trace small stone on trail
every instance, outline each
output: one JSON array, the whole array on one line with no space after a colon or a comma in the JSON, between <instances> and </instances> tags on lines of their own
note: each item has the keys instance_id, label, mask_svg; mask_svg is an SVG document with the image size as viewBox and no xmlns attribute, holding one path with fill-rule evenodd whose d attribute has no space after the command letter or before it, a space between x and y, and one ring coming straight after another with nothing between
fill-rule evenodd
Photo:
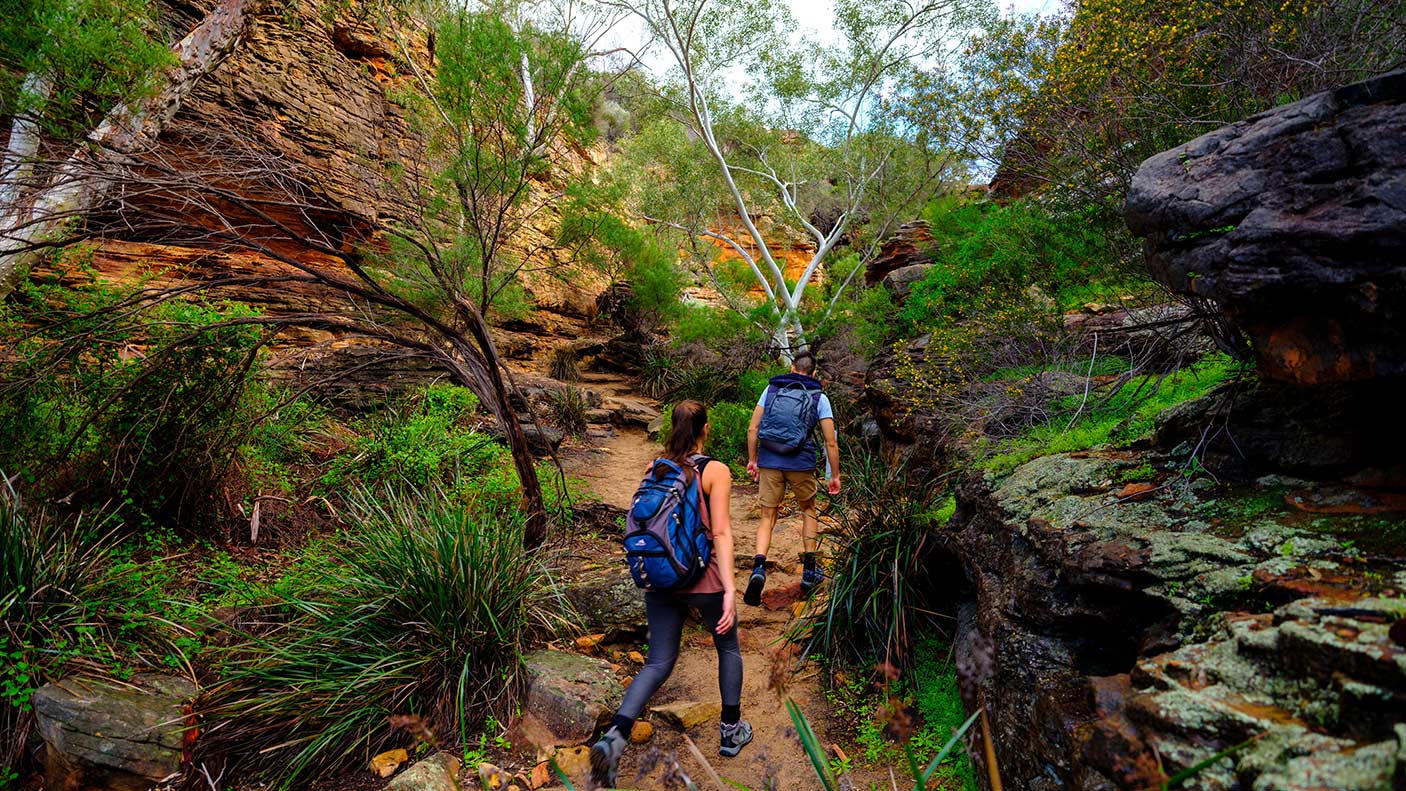
<instances>
[{"instance_id":1,"label":"small stone on trail","mask_svg":"<svg viewBox=\"0 0 1406 791\"><path fill-rule=\"evenodd\" d=\"M718 718L721 713L721 703L707 703L695 701L684 701L653 707L651 710L674 728L682 730L688 730L708 720Z\"/></svg>"},{"instance_id":2,"label":"small stone on trail","mask_svg":"<svg viewBox=\"0 0 1406 791\"><path fill-rule=\"evenodd\" d=\"M799 581L787 585L766 590L762 593L762 605L769 610L781 610L790 608L792 604L802 600Z\"/></svg>"},{"instance_id":3,"label":"small stone on trail","mask_svg":"<svg viewBox=\"0 0 1406 791\"><path fill-rule=\"evenodd\" d=\"M558 750L553 757L557 765L572 783L582 788L586 787L590 770L589 755L589 748L584 746L577 746Z\"/></svg>"},{"instance_id":4,"label":"small stone on trail","mask_svg":"<svg viewBox=\"0 0 1406 791\"><path fill-rule=\"evenodd\" d=\"M493 764L485 762L478 765L478 775L485 791L493 791L504 787L511 780L505 771Z\"/></svg>"},{"instance_id":5,"label":"small stone on trail","mask_svg":"<svg viewBox=\"0 0 1406 791\"><path fill-rule=\"evenodd\" d=\"M627 655L627 659L631 662L642 665L645 663L645 658L641 652L637 651L630 651Z\"/></svg>"},{"instance_id":6,"label":"small stone on trail","mask_svg":"<svg viewBox=\"0 0 1406 791\"><path fill-rule=\"evenodd\" d=\"M400 765L408 761L408 752L404 749L394 749L374 756L370 761L369 768L371 772L381 778L387 778L394 774Z\"/></svg>"},{"instance_id":7,"label":"small stone on trail","mask_svg":"<svg viewBox=\"0 0 1406 791\"><path fill-rule=\"evenodd\" d=\"M605 635L603 633L578 637L575 641L576 647L582 650L591 650L598 646L604 639Z\"/></svg>"},{"instance_id":8,"label":"small stone on trail","mask_svg":"<svg viewBox=\"0 0 1406 791\"><path fill-rule=\"evenodd\" d=\"M633 744L642 744L647 742L652 738L654 731L652 724L644 721L636 721L631 729L630 740Z\"/></svg>"},{"instance_id":9,"label":"small stone on trail","mask_svg":"<svg viewBox=\"0 0 1406 791\"><path fill-rule=\"evenodd\" d=\"M458 758L446 752L440 752L415 764L390 781L386 787L386 791L458 791L460 785L457 780L461 764Z\"/></svg>"},{"instance_id":10,"label":"small stone on trail","mask_svg":"<svg viewBox=\"0 0 1406 791\"><path fill-rule=\"evenodd\" d=\"M550 781L552 774L548 763L544 761L535 765L532 769L528 783L530 787L534 789L539 788L545 785Z\"/></svg>"}]
</instances>

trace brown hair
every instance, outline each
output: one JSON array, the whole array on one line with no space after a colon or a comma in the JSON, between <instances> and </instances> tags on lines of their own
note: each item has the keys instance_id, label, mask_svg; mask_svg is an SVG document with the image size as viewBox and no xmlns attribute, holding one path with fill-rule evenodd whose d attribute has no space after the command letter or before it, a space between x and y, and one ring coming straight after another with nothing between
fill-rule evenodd
<instances>
[{"instance_id":1,"label":"brown hair","mask_svg":"<svg viewBox=\"0 0 1406 791\"><path fill-rule=\"evenodd\" d=\"M663 457L675 462L684 469L685 475L691 477L693 465L689 461L689 457L695 453L707 423L707 409L701 402L694 400L684 400L673 406L671 428Z\"/></svg>"},{"instance_id":2,"label":"brown hair","mask_svg":"<svg viewBox=\"0 0 1406 791\"><path fill-rule=\"evenodd\" d=\"M799 351L793 358L792 366L793 370L800 374L807 375L813 374L816 368L816 360L814 354L808 351Z\"/></svg>"}]
</instances>

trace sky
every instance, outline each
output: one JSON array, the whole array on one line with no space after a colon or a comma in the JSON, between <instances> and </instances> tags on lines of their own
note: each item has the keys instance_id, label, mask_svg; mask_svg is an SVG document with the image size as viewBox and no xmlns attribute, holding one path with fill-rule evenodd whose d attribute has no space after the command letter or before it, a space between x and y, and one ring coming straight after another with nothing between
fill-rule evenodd
<instances>
[{"instance_id":1,"label":"sky","mask_svg":"<svg viewBox=\"0 0 1406 791\"><path fill-rule=\"evenodd\" d=\"M785 0L804 31L813 33L819 41L827 43L831 41L832 13L832 0ZM626 46L632 49L638 46L643 37L642 26L638 19L627 17L616 24L603 43L608 46ZM1062 0L997 0L1002 13L1019 12L1051 13L1059 9ZM662 48L656 47L645 54L644 65L653 70L663 70L672 65L672 61Z\"/></svg>"}]
</instances>

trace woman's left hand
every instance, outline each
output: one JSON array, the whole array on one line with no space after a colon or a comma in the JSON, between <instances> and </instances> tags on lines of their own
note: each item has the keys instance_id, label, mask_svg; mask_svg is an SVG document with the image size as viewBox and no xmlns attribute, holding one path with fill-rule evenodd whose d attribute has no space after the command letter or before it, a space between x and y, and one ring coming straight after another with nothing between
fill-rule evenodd
<instances>
[{"instance_id":1,"label":"woman's left hand","mask_svg":"<svg viewBox=\"0 0 1406 791\"><path fill-rule=\"evenodd\" d=\"M717 623L715 630L717 634L725 634L732 629L736 622L735 594L734 590L723 591L722 608L721 615Z\"/></svg>"}]
</instances>

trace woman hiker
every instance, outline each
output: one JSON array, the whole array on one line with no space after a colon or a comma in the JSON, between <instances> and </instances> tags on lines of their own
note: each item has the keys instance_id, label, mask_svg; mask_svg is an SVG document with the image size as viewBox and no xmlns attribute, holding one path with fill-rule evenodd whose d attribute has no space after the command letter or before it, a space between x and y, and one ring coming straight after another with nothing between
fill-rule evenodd
<instances>
[{"instance_id":1,"label":"woman hiker","mask_svg":"<svg viewBox=\"0 0 1406 791\"><path fill-rule=\"evenodd\" d=\"M633 724L653 694L669 678L678 655L683 624L691 607L697 610L712 633L719 664L719 685L722 702L719 754L734 757L752 738L752 726L739 718L743 663L738 641L734 582L732 568L734 553L729 511L732 479L729 468L702 455L708 433L706 408L698 401L686 400L674 406L670 436L663 456L682 467L687 475L700 474L704 523L712 539L712 557L702 577L688 589L644 592L648 627L648 661L631 682L609 728L589 751L593 783L614 789L619 758L629 740Z\"/></svg>"}]
</instances>

